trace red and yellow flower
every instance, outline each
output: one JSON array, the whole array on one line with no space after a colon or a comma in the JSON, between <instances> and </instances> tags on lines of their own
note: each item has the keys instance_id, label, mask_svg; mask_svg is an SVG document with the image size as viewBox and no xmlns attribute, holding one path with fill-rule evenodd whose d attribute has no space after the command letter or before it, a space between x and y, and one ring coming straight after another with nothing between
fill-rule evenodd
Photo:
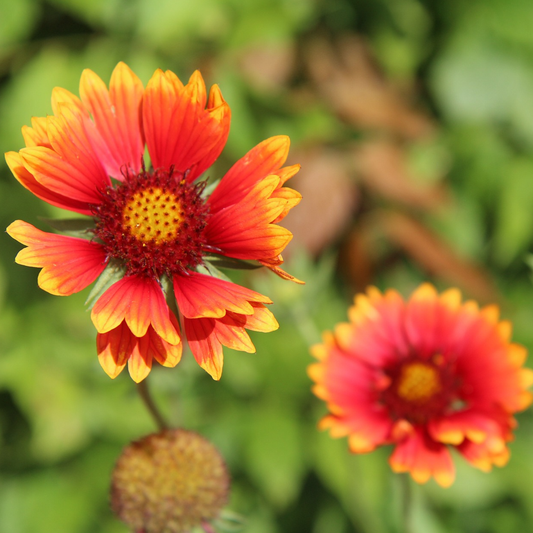
<instances>
[{"instance_id":1,"label":"red and yellow flower","mask_svg":"<svg viewBox=\"0 0 533 533\"><path fill-rule=\"evenodd\" d=\"M296 192L282 185L299 170L299 165L283 167L289 148L289 138L280 135L260 143L234 165L208 196L202 175L220 155L229 133L230 109L215 84L207 96L205 84L199 72L195 72L185 86L173 72L157 70L144 88L139 78L122 62L114 70L108 88L94 72L85 69L80 80L80 98L63 89L55 88L52 95L53 116L32 119L32 126L22 128L26 148L6 154L7 163L20 184L47 203L85 216L85 221L74 220L71 227L84 228L77 236L46 233L23 221L12 222L7 231L12 237L27 246L15 258L19 264L41 268L38 280L40 288L58 296L77 293L99 278L96 302L91 317L98 332L97 347L100 363L109 376L116 377L127 364L132 378L138 382L148 376L154 359L164 366L174 367L181 359L183 331L196 361L215 379L220 379L223 362L222 346L253 353L255 349L246 330L270 332L279 326L265 304L272 303L268 297L224 279L212 265L216 259L251 260L265 266L286 279L295 279L280 268L283 250L293 235L277 224L302 197ZM143 161L146 147L150 158L150 168Z\"/></svg>"},{"instance_id":2,"label":"red and yellow flower","mask_svg":"<svg viewBox=\"0 0 533 533\"><path fill-rule=\"evenodd\" d=\"M381 294L376 288L369 288L366 295L358 295L349 311L350 323L339 324L333 333L325 333L323 343L312 348L312 353L319 361L308 368L314 383L314 394L327 402L330 413L320 423L320 428L329 428L333 437L348 436L350 450L355 453L369 452L382 445L393 444L394 449L389 461L394 472L410 472L414 480L423 483L432 477L442 486L449 486L456 476L448 447L454 447L474 466L484 471L506 464L509 458L508 442L516 425L513 413L524 409L532 402L532 394L526 390L533 381L533 372L523 367L527 353L525 348L510 341L511 324L500 320L497 306L480 307L473 301L461 303L461 293L455 288L439 295L430 284L422 284L406 302L394 289Z\"/></svg>"}]
</instances>

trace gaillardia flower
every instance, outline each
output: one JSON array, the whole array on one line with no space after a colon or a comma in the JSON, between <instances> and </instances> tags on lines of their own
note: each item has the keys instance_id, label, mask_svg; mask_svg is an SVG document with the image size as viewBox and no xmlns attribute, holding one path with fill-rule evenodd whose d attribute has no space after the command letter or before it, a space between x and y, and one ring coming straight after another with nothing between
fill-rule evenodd
<instances>
[{"instance_id":1,"label":"gaillardia flower","mask_svg":"<svg viewBox=\"0 0 533 533\"><path fill-rule=\"evenodd\" d=\"M312 348L312 353L320 362L309 366L309 374L315 382L314 393L327 402L330 413L320 423L320 428L329 428L333 437L348 436L350 450L355 453L370 452L380 445L393 444L394 449L389 461L394 472L409 472L415 481L425 483L431 476L442 486L449 486L456 476L448 447L455 447L473 466L488 472L493 465L504 466L510 455L506 443L512 439L512 430L516 424L513 413L524 409L532 402L532 394L525 389L533 382L533 371L522 367L527 355L525 347L510 342L511 324L499 319L498 307L490 306L480 309L472 300L461 304L461 293L455 288L439 295L430 284L422 284L406 302L394 289L381 294L376 288L369 288L366 295L358 295L349 311L350 323L337 324L334 333L325 333L323 343Z\"/></svg>"},{"instance_id":2,"label":"gaillardia flower","mask_svg":"<svg viewBox=\"0 0 533 533\"><path fill-rule=\"evenodd\" d=\"M273 303L268 297L228 281L214 265L240 266L247 260L268 267L283 278L298 281L281 269L281 253L293 235L277 224L302 197L283 184L298 171L299 166L282 167L288 154L289 140L284 135L261 142L233 166L210 193L201 177L219 156L229 133L230 109L215 84L207 97L205 84L199 72L195 72L185 86L173 72L157 70L144 89L140 79L122 62L115 68L108 88L94 72L85 69L80 80L80 98L63 89L55 88L52 95L53 116L32 119L32 126L22 128L26 148L6 154L7 163L20 184L48 203L86 217L55 223L55 229L71 231L70 235L46 233L19 219L6 229L12 237L27 246L15 258L19 264L42 268L38 281L41 288L54 295L67 295L80 291L99 278L89 299L94 303L91 317L98 332L97 349L101 366L113 378L127 365L132 378L139 383L150 371L153 359L170 368L180 362L183 330L195 359L215 380L220 378L223 362L222 345L252 353L255 349L245 329L267 332L279 327L265 304ZM145 147L151 160L149 168L144 162Z\"/></svg>"},{"instance_id":3,"label":"gaillardia flower","mask_svg":"<svg viewBox=\"0 0 533 533\"><path fill-rule=\"evenodd\" d=\"M172 429L149 435L129 445L122 453L112 474L111 491L111 506L116 515L136 533L189 533L199 527L212 533L210 522L220 517L222 509L228 501L230 481L225 463L215 446L198 434L181 429Z\"/></svg>"}]
</instances>

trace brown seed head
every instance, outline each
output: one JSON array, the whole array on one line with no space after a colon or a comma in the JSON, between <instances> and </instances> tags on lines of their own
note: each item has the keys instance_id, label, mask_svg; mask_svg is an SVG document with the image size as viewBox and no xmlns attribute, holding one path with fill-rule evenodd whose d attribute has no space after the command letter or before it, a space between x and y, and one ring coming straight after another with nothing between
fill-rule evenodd
<instances>
[{"instance_id":1,"label":"brown seed head","mask_svg":"<svg viewBox=\"0 0 533 533\"><path fill-rule=\"evenodd\" d=\"M229 489L229 477L226 466L217 449L208 441L196 433L180 429L162 431L143 438L129 445L120 456L112 476L111 495L111 506L116 515L136 532L151 533L188 533L191 529L217 517L220 511L227 501Z\"/></svg>"}]
</instances>

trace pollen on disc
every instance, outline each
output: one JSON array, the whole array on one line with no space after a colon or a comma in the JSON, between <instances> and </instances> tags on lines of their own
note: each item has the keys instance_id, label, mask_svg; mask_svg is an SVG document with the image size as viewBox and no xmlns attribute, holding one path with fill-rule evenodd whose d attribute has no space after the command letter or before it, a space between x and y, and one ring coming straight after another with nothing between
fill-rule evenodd
<instances>
[{"instance_id":1,"label":"pollen on disc","mask_svg":"<svg viewBox=\"0 0 533 533\"><path fill-rule=\"evenodd\" d=\"M158 243L169 242L175 238L182 222L181 207L178 198L172 193L156 187L135 192L129 199L124 208L123 217L124 228L129 230L132 236L141 241L145 242L154 241Z\"/></svg>"}]
</instances>

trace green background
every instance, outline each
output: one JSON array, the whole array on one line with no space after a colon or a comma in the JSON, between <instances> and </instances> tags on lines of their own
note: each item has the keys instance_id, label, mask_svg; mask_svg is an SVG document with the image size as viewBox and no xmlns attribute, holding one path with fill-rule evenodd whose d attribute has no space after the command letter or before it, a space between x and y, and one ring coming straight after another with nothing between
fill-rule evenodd
<instances>
[{"instance_id":1,"label":"green background","mask_svg":"<svg viewBox=\"0 0 533 533\"><path fill-rule=\"evenodd\" d=\"M232 127L226 150L209 174L216 178L259 141L278 133L292 136L291 161L304 165L293 185L306 196L286 221L296 237L286 254L288 271L308 282L303 288L262 272L243 274L234 278L272 297L280 328L276 333L253 335L257 355L227 351L222 381L214 382L188 355L174 370L155 368L149 378L155 398L173 425L197 430L213 441L227 459L234 483L229 508L248 518L244 531L252 533L376 533L401 531L401 479L388 471L388 448L361 457L348 454L346 439L333 440L315 428L326 407L310 393L308 346L344 318L354 293L371 283L381 288L395 287L407 296L422 280L431 280L440 289L457 285L468 298L497 303L514 325L514 339L533 349L533 289L527 258L533 242L533 3L529 0L184 0L0 0L0 151L19 150L23 145L19 127L50 112L51 88L59 85L76 93L82 69L92 68L107 82L115 64L123 59L146 83L156 67L173 70L185 81L198 67L209 85L217 82L232 109ZM119 533L128 530L110 513L107 494L111 470L121 449L130 441L155 430L126 371L112 382L99 367L95 352L95 331L83 304L88 292L66 298L53 297L36 288L37 271L13 263L20 245L2 234L0 262L0 533ZM530 411L520 414L510 464L487 475L477 471L456 454L457 480L449 490L440 489L434 482L413 487L413 530L420 533L533 531L533 421ZM4 164L0 168L1 227L19 218L46 227L38 219L61 214L20 187Z\"/></svg>"}]
</instances>

